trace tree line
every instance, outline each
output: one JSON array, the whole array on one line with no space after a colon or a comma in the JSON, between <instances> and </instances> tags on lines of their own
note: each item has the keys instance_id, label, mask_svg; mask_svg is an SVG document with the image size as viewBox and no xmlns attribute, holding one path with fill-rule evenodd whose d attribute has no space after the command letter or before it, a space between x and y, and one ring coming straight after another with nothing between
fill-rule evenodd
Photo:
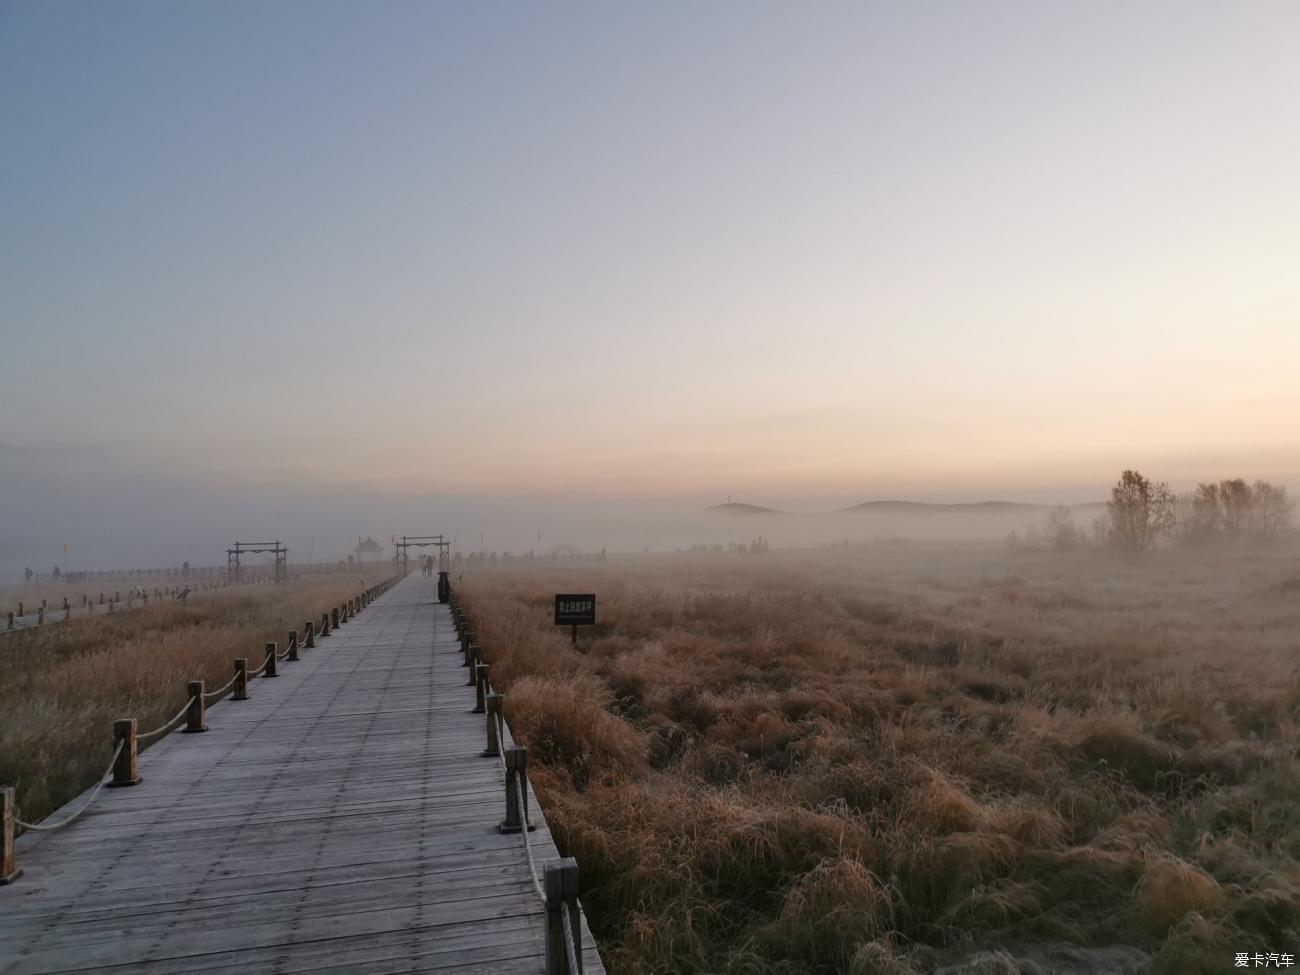
<instances>
[{"instance_id":1,"label":"tree line","mask_svg":"<svg viewBox=\"0 0 1300 975\"><path fill-rule=\"evenodd\" d=\"M1205 548L1271 544L1292 534L1294 505L1284 488L1261 479L1251 483L1242 478L1200 483L1191 491L1176 494L1164 481L1154 481L1134 470L1124 470L1112 488L1105 515L1098 517L1086 532L1076 525L1070 508L1061 505L1049 512L1040 526L1031 526L1022 540L1014 531L1008 539L1009 547L1044 547L1059 551L1090 547L1140 553L1159 547Z\"/></svg>"}]
</instances>

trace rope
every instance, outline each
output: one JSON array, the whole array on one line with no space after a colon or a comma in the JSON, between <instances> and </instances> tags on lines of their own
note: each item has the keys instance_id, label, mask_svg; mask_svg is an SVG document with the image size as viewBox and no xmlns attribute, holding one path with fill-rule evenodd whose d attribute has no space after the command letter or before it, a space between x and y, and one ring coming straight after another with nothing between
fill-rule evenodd
<instances>
[{"instance_id":1,"label":"rope","mask_svg":"<svg viewBox=\"0 0 1300 975\"><path fill-rule=\"evenodd\" d=\"M155 730L145 733L137 733L136 737L137 741L148 741L161 736L169 732L175 728L186 715L190 707L190 703L194 698L190 696L180 711L172 718Z\"/></svg>"},{"instance_id":2,"label":"rope","mask_svg":"<svg viewBox=\"0 0 1300 975\"><path fill-rule=\"evenodd\" d=\"M97 798L100 792L109 780L108 778L122 750L126 743L126 739L119 739L107 770L100 776L100 780L83 806L74 813L59 822L38 825L25 822L16 818L14 822L26 831L43 832L53 832L61 829L69 825L81 816Z\"/></svg>"},{"instance_id":3,"label":"rope","mask_svg":"<svg viewBox=\"0 0 1300 975\"><path fill-rule=\"evenodd\" d=\"M576 954L576 949L573 938L571 918L569 912L569 906L567 901L561 901L561 921L564 937L567 966L566 971L572 973L579 972Z\"/></svg>"},{"instance_id":4,"label":"rope","mask_svg":"<svg viewBox=\"0 0 1300 975\"><path fill-rule=\"evenodd\" d=\"M207 692L203 695L205 703L209 703L214 702L222 698L228 692L233 689L237 676L232 676L231 680L224 686L214 691Z\"/></svg>"},{"instance_id":5,"label":"rope","mask_svg":"<svg viewBox=\"0 0 1300 975\"><path fill-rule=\"evenodd\" d=\"M539 879L535 862L529 839L528 821L523 798L523 788L516 789L516 801L524 844L532 882L535 890L544 907L546 903L546 897Z\"/></svg>"},{"instance_id":6,"label":"rope","mask_svg":"<svg viewBox=\"0 0 1300 975\"><path fill-rule=\"evenodd\" d=\"M269 651L261 666L255 670L247 673L249 678L254 678L260 676L265 671L269 664L272 655Z\"/></svg>"},{"instance_id":7,"label":"rope","mask_svg":"<svg viewBox=\"0 0 1300 975\"><path fill-rule=\"evenodd\" d=\"M289 655L289 649L286 645L286 649L281 653L276 653L276 657L277 661L286 659Z\"/></svg>"},{"instance_id":8,"label":"rope","mask_svg":"<svg viewBox=\"0 0 1300 975\"><path fill-rule=\"evenodd\" d=\"M498 711L496 717L498 726L497 753L499 764L504 775L508 776L504 755L505 747L504 728L504 716Z\"/></svg>"}]
</instances>

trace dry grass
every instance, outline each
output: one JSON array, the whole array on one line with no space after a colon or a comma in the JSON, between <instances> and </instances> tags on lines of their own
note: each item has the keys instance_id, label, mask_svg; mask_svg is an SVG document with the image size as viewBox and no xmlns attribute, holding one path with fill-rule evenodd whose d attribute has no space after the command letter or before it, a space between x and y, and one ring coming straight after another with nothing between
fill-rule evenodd
<instances>
[{"instance_id":1,"label":"dry grass","mask_svg":"<svg viewBox=\"0 0 1300 975\"><path fill-rule=\"evenodd\" d=\"M111 723L114 718L135 716L142 730L152 729L173 715L184 702L186 681L203 678L214 689L230 680L234 657L248 657L253 668L260 663L264 643L274 640L283 645L289 630L301 630L305 619L319 620L320 613L385 577L383 570L364 575L356 573L310 577L278 586L235 587L197 594L183 604L169 600L127 613L82 618L0 636L6 678L0 685L0 782L16 786L21 818L30 820L46 815L95 781L111 756Z\"/></svg>"},{"instance_id":2,"label":"dry grass","mask_svg":"<svg viewBox=\"0 0 1300 975\"><path fill-rule=\"evenodd\" d=\"M1132 970L1134 957L1158 971L1217 971L1232 963L1225 944L1284 952L1296 946L1300 847L1298 598L1280 585L1294 570L1294 553L1117 563L1104 557L1011 557L985 549L882 545L869 552L649 558L566 569L538 568L467 572L460 589L506 698L512 729L533 749L537 784L560 844L581 861L590 917L615 972L873 972L1015 970L1029 958L1049 966L1065 951L1079 970ZM552 595L563 591L597 591L600 621L576 652L550 622Z\"/></svg>"}]
</instances>

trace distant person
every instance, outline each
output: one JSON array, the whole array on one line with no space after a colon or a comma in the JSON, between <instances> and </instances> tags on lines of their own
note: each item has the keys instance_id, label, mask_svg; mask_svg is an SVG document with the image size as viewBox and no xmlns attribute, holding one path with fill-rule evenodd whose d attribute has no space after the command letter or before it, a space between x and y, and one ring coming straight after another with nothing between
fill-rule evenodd
<instances>
[{"instance_id":1,"label":"distant person","mask_svg":"<svg viewBox=\"0 0 1300 975\"><path fill-rule=\"evenodd\" d=\"M52 578L56 581L60 578L61 574L59 567L55 565L52 572Z\"/></svg>"},{"instance_id":2,"label":"distant person","mask_svg":"<svg viewBox=\"0 0 1300 975\"><path fill-rule=\"evenodd\" d=\"M25 582L31 583L35 574L30 567L25 567L24 574L25 572Z\"/></svg>"}]
</instances>

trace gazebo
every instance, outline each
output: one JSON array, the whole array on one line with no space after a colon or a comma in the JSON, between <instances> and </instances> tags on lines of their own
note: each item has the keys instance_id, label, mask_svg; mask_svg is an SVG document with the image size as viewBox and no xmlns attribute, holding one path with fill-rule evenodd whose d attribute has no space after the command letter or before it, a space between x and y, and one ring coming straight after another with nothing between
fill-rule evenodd
<instances>
[{"instance_id":1,"label":"gazebo","mask_svg":"<svg viewBox=\"0 0 1300 975\"><path fill-rule=\"evenodd\" d=\"M355 558L358 563L369 561L382 561L383 546L368 535L364 541L358 536L358 543L354 550Z\"/></svg>"}]
</instances>

